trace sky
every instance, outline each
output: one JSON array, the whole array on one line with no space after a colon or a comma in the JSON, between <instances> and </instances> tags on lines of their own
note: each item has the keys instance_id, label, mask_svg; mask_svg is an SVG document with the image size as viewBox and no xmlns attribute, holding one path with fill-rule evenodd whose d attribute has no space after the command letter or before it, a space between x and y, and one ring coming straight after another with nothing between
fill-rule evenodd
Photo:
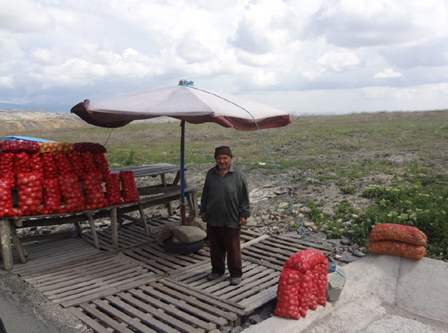
<instances>
[{"instance_id":1,"label":"sky","mask_svg":"<svg viewBox=\"0 0 448 333\"><path fill-rule=\"evenodd\" d=\"M180 79L192 80L196 87L231 94L268 104L296 115L309 114L348 114L358 112L436 110L448 109L448 0L219 0L0 0L0 105L40 108L67 113L73 106L87 98L94 101L128 93L177 85Z\"/></svg>"}]
</instances>

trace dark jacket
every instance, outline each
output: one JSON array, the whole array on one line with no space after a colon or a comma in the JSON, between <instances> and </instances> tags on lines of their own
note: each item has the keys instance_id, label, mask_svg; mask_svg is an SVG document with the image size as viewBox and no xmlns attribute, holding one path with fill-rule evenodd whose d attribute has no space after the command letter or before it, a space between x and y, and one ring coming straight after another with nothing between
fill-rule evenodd
<instances>
[{"instance_id":1,"label":"dark jacket","mask_svg":"<svg viewBox=\"0 0 448 333\"><path fill-rule=\"evenodd\" d=\"M216 166L208 171L203 190L201 200L201 213L206 212L206 217L205 221L212 226L219 227L240 228L239 221L240 216L246 218L250 217L250 211L249 192L247 182L243 173L239 170L231 165L229 170L223 177L219 172L219 167Z\"/></svg>"}]
</instances>

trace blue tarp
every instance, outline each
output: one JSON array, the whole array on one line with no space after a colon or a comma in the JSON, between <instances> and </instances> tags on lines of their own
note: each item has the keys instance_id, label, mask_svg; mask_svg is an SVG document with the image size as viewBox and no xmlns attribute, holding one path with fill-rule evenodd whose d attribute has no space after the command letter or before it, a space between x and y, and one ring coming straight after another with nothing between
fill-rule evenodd
<instances>
[{"instance_id":1,"label":"blue tarp","mask_svg":"<svg viewBox=\"0 0 448 333\"><path fill-rule=\"evenodd\" d=\"M52 142L54 141L43 139L30 137L20 136L6 136L4 137L3 137L2 141L34 141L44 143L48 142Z\"/></svg>"}]
</instances>

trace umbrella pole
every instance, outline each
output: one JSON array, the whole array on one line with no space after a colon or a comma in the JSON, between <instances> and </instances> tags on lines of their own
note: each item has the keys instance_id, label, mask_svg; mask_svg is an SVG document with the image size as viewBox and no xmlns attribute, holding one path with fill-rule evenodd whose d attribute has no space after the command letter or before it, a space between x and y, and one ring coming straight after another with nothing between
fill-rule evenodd
<instances>
[{"instance_id":1,"label":"umbrella pole","mask_svg":"<svg viewBox=\"0 0 448 333\"><path fill-rule=\"evenodd\" d=\"M181 159L180 163L181 181L181 204L180 208L181 216L181 225L186 225L186 220L185 199L185 177L184 170L185 158L184 154L185 148L185 122L183 119L181 122L181 147L180 151Z\"/></svg>"}]
</instances>

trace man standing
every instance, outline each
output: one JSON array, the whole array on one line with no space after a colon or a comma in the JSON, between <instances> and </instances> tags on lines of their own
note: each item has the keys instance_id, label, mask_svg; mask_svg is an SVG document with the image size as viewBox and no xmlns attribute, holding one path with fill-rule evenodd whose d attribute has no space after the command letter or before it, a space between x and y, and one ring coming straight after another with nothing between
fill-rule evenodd
<instances>
[{"instance_id":1,"label":"man standing","mask_svg":"<svg viewBox=\"0 0 448 333\"><path fill-rule=\"evenodd\" d=\"M237 285L241 283L242 277L242 263L240 241L241 226L245 225L250 214L250 207L248 186L244 174L239 170L233 167L232 162L232 152L228 146L222 146L215 149L215 156L216 166L209 170L207 174L202 194L200 211L202 220L207 223L207 234L210 246L210 253L212 268L211 274L207 276L208 280L213 280L218 278L224 274L225 270L225 261L227 253L227 264L231 279L230 280L230 285Z\"/></svg>"}]
</instances>

